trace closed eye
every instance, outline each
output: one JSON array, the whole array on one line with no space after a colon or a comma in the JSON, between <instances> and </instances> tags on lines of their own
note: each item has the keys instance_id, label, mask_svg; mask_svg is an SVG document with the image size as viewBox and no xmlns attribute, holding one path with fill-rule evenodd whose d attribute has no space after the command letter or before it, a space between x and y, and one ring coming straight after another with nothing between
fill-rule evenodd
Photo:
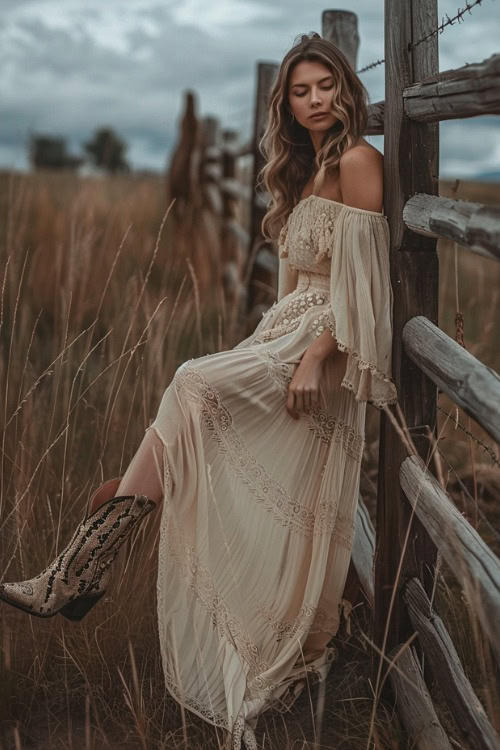
<instances>
[{"instance_id":1,"label":"closed eye","mask_svg":"<svg viewBox=\"0 0 500 750\"><path fill-rule=\"evenodd\" d=\"M323 90L329 90L333 88L333 86L328 86L330 87L320 87L322 91ZM296 92L296 96L301 97L303 97L305 94L305 92L301 94L297 93Z\"/></svg>"}]
</instances>

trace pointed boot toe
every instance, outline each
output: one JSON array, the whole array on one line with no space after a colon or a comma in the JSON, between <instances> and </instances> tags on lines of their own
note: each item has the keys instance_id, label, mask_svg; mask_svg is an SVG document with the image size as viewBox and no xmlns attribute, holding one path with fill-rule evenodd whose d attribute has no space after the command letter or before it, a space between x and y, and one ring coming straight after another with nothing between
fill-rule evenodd
<instances>
[{"instance_id":1,"label":"pointed boot toe","mask_svg":"<svg viewBox=\"0 0 500 750\"><path fill-rule=\"evenodd\" d=\"M112 495L119 485L121 478L106 481L95 491L88 505L85 517L76 530L67 546L44 571L33 578L18 582L5 582L0 585L0 600L37 617L51 617L58 613L71 620L80 621L104 594L111 577L109 569L119 550L135 527L156 507L156 503L145 495L115 496L103 502L89 515L95 499L102 500L104 496Z\"/></svg>"}]
</instances>

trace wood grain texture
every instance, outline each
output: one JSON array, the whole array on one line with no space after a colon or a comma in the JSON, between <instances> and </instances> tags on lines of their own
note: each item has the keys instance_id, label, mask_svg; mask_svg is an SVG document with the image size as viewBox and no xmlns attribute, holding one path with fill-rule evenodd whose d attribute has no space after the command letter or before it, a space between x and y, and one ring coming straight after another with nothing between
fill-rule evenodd
<instances>
[{"instance_id":1,"label":"wood grain texture","mask_svg":"<svg viewBox=\"0 0 500 750\"><path fill-rule=\"evenodd\" d=\"M436 387L405 353L402 342L402 331L407 321L418 314L437 322L439 272L435 238L422 236L408 229L403 220L403 208L410 197L417 192L433 195L438 193L439 146L437 124L411 122L404 114L403 91L413 83L438 72L438 42L435 37L409 52L410 45L437 26L437 0L385 0L385 95L384 118L384 209L389 221L391 242L390 254L391 284L394 293L392 374L398 390L400 407L416 448L425 460L430 448L429 434L436 431ZM436 550L425 530L417 519L413 519L398 579L398 569L410 520L411 509L404 496L399 483L399 466L407 454L405 447L386 415L381 413L375 564L375 600L374 633L377 646L382 647L394 586L397 590L390 617L386 649L406 640L413 629L400 592L401 580L414 576L421 578L427 591L431 589Z\"/></svg>"},{"instance_id":2,"label":"wood grain texture","mask_svg":"<svg viewBox=\"0 0 500 750\"><path fill-rule=\"evenodd\" d=\"M356 518L356 525L352 551L352 561L364 592L372 609L374 604L374 585L373 566L375 543L375 531L365 504L361 496L359 494Z\"/></svg>"},{"instance_id":3,"label":"wood grain texture","mask_svg":"<svg viewBox=\"0 0 500 750\"><path fill-rule=\"evenodd\" d=\"M248 255L250 267L248 276L249 281L245 307L248 317L247 322L246 335L250 335L256 314L250 315L253 308L268 304L270 299L269 293L262 290L276 288L276 278L254 263L255 255L255 245L262 243L261 222L267 210L267 206L262 206L261 202L254 198L251 202L250 211L250 242L248 250ZM256 197L257 176L263 166L264 158L259 147L266 125L270 103L269 97L280 67L276 63L258 62L257 67L257 75L254 111L254 124L252 140L252 151L254 156L252 171L251 194Z\"/></svg>"},{"instance_id":4,"label":"wood grain texture","mask_svg":"<svg viewBox=\"0 0 500 750\"><path fill-rule=\"evenodd\" d=\"M481 362L439 328L423 316L416 316L406 323L402 333L402 338L406 353L432 381L468 414L485 429L496 442L500 442L500 376L492 369Z\"/></svg>"},{"instance_id":5,"label":"wood grain texture","mask_svg":"<svg viewBox=\"0 0 500 750\"><path fill-rule=\"evenodd\" d=\"M384 118L385 102L381 101L369 105L368 110L368 118L367 127L365 131L365 135L382 135L384 132Z\"/></svg>"},{"instance_id":6,"label":"wood grain texture","mask_svg":"<svg viewBox=\"0 0 500 750\"><path fill-rule=\"evenodd\" d=\"M322 12L322 37L336 45L343 53L349 61L354 71L357 67L357 58L359 46L358 19L356 13L350 11L340 10L326 10Z\"/></svg>"},{"instance_id":7,"label":"wood grain texture","mask_svg":"<svg viewBox=\"0 0 500 750\"><path fill-rule=\"evenodd\" d=\"M431 603L418 579L410 579L406 584L403 596L408 608L412 622L417 632L426 657L434 666L434 673L456 724L471 750L497 750L500 746L500 737L492 726L464 671L455 647L443 622L433 609Z\"/></svg>"},{"instance_id":8,"label":"wood grain texture","mask_svg":"<svg viewBox=\"0 0 500 750\"><path fill-rule=\"evenodd\" d=\"M409 736L412 741L410 746L419 750L451 750L452 746L438 718L428 691L413 647L404 648L403 644L399 644L388 653L390 659L396 658L396 667L390 670L390 680L396 699L397 707Z\"/></svg>"},{"instance_id":9,"label":"wood grain texture","mask_svg":"<svg viewBox=\"0 0 500 750\"><path fill-rule=\"evenodd\" d=\"M414 455L406 458L400 469L400 479L402 488L412 507L466 593L469 601L485 632L500 663L500 636L498 626L500 619L500 561L468 521L464 518L450 498L419 456Z\"/></svg>"},{"instance_id":10,"label":"wood grain texture","mask_svg":"<svg viewBox=\"0 0 500 750\"><path fill-rule=\"evenodd\" d=\"M422 194L418 194L411 197L405 205L403 212L403 220L409 229L423 235L444 238L457 242L471 251L491 259L500 260L500 206L494 205L486 205L472 202Z\"/></svg>"},{"instance_id":11,"label":"wood grain texture","mask_svg":"<svg viewBox=\"0 0 500 750\"><path fill-rule=\"evenodd\" d=\"M429 76L403 90L404 112L410 119L421 122L436 122L445 120L466 118L481 115L500 113L500 54L495 54L480 63L475 63Z\"/></svg>"}]
</instances>

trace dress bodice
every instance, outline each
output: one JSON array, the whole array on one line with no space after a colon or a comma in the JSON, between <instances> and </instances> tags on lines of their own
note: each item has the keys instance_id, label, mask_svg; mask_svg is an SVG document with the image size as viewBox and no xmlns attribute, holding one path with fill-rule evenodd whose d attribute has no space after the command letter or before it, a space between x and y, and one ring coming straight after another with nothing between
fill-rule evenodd
<instances>
[{"instance_id":1,"label":"dress bodice","mask_svg":"<svg viewBox=\"0 0 500 750\"><path fill-rule=\"evenodd\" d=\"M330 199L314 195L310 195L298 202L289 215L287 221L281 230L278 240L279 258L288 258L289 268L329 276L331 272L331 259L336 222L341 212L345 209L351 214L371 215L385 219L384 215L373 211L352 207Z\"/></svg>"},{"instance_id":2,"label":"dress bodice","mask_svg":"<svg viewBox=\"0 0 500 750\"><path fill-rule=\"evenodd\" d=\"M344 205L319 196L311 195L299 201L289 215L286 223L281 230L278 241L279 257L289 259L289 268L308 271L329 276L331 264L331 250L335 220Z\"/></svg>"}]
</instances>

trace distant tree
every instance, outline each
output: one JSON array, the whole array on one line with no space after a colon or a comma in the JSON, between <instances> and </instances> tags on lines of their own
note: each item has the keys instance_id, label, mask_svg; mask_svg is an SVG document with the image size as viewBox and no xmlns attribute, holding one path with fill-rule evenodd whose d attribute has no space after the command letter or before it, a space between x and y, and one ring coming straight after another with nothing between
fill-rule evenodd
<instances>
[{"instance_id":1,"label":"distant tree","mask_svg":"<svg viewBox=\"0 0 500 750\"><path fill-rule=\"evenodd\" d=\"M103 127L96 130L91 141L83 144L86 151L95 165L111 173L122 172L129 172L130 168L124 156L127 149L127 145L112 128L107 127Z\"/></svg>"},{"instance_id":2,"label":"distant tree","mask_svg":"<svg viewBox=\"0 0 500 750\"><path fill-rule=\"evenodd\" d=\"M30 161L33 169L49 169L60 170L62 169L73 170L80 166L84 161L83 157L72 155L67 152L66 140L64 138L44 135L31 135L29 149Z\"/></svg>"}]
</instances>

